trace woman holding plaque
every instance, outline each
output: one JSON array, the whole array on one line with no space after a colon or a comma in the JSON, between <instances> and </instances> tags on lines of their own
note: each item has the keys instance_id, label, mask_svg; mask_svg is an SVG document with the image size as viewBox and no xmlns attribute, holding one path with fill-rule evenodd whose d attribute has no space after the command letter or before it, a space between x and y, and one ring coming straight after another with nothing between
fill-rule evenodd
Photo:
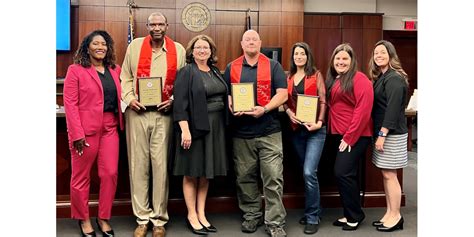
<instances>
[{"instance_id":1,"label":"woman holding plaque","mask_svg":"<svg viewBox=\"0 0 474 237\"><path fill-rule=\"evenodd\" d=\"M344 211L342 217L332 223L336 226L342 226L342 229L347 231L356 230L365 217L361 207L360 194L358 179L359 162L362 160L366 153L367 148L370 143L372 134L372 126L371 113L374 99L373 94L372 82L361 72L357 70L357 61L353 50L349 44L341 44L335 48L331 57L326 79L328 99L328 130L330 135L328 138L331 145L329 150L336 152L334 171Z\"/></svg>"},{"instance_id":2,"label":"woman holding plaque","mask_svg":"<svg viewBox=\"0 0 474 237\"><path fill-rule=\"evenodd\" d=\"M318 230L321 212L319 184L317 174L320 159L326 137L325 115L326 111L326 90L323 76L316 68L314 64L314 59L309 45L303 42L299 42L293 45L292 49L289 75L287 79L288 83L288 99L284 107L287 114L290 120L292 131L292 140L297 155L303 168L303 173L305 184L305 208L304 215L299 222L305 226L304 233L309 234L315 234ZM312 113L314 113L314 120L306 122L301 121L297 116L296 112L297 104L303 101L298 101L299 95L315 96L312 98L318 100L317 105Z\"/></svg>"},{"instance_id":3,"label":"woman holding plaque","mask_svg":"<svg viewBox=\"0 0 474 237\"><path fill-rule=\"evenodd\" d=\"M88 206L90 182L90 172L94 162L97 162L98 173L100 180L100 184L97 225L104 236L115 236L109 222L111 215L112 203L116 192L119 151L119 141L118 128L123 129L122 116L120 108L120 99L121 89L119 77L121 68L115 64L115 58L114 43L110 35L106 31L98 30L90 33L84 38L74 56L74 64L69 66L64 83L64 103L68 134L69 146L71 153L71 180L70 185L71 215L73 219L78 219L82 236L96 236L90 220Z\"/></svg>"},{"instance_id":4,"label":"woman holding plaque","mask_svg":"<svg viewBox=\"0 0 474 237\"><path fill-rule=\"evenodd\" d=\"M225 140L225 126L227 119L227 86L218 69L214 65L217 61L215 43L208 35L199 35L190 40L186 49L186 66L179 70L175 83L174 92L173 117L177 124L176 149L173 172L174 175L183 175L183 192L188 212L187 219L187 226L194 234L205 234L218 231L215 227L209 223L205 215L205 204L210 180L216 176L225 176L227 172L227 154Z\"/></svg>"},{"instance_id":5,"label":"woman holding plaque","mask_svg":"<svg viewBox=\"0 0 474 237\"><path fill-rule=\"evenodd\" d=\"M383 217L379 220L372 223L379 231L389 232L403 228L403 218L400 213L401 197L401 187L397 177L397 170L406 167L408 162L407 144L408 132L405 115L405 110L407 98L408 84L408 77L402 67L393 44L385 40L381 40L374 45L373 56L369 63L370 77L374 82L374 104L372 112L372 116L374 124L374 135L373 157L372 162L381 170L386 197L386 202L387 210Z\"/></svg>"}]
</instances>

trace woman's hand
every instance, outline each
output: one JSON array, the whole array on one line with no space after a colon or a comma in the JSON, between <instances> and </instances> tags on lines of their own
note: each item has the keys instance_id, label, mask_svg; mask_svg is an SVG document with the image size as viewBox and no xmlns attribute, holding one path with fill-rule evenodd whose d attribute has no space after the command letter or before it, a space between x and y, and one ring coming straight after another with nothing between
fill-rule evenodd
<instances>
[{"instance_id":1,"label":"woman's hand","mask_svg":"<svg viewBox=\"0 0 474 237\"><path fill-rule=\"evenodd\" d=\"M285 111L289 117L291 122L295 124L301 124L301 121L298 119L297 119L295 114L292 110L288 108L289 109L285 109L287 110Z\"/></svg>"},{"instance_id":2,"label":"woman's hand","mask_svg":"<svg viewBox=\"0 0 474 237\"><path fill-rule=\"evenodd\" d=\"M346 148L348 148L348 152L352 151L351 150L351 146L346 143L342 138L341 141L341 142L339 146L339 150L340 152L344 152Z\"/></svg>"},{"instance_id":3,"label":"woman's hand","mask_svg":"<svg viewBox=\"0 0 474 237\"><path fill-rule=\"evenodd\" d=\"M90 145L86 142L85 138L81 138L81 139L74 141L73 142L73 146L76 151L76 154L77 152L79 156L82 156L84 147L89 147Z\"/></svg>"},{"instance_id":4,"label":"woman's hand","mask_svg":"<svg viewBox=\"0 0 474 237\"><path fill-rule=\"evenodd\" d=\"M183 148L184 149L189 149L191 145L191 139L192 141L191 135L189 131L183 131L181 134L181 145Z\"/></svg>"},{"instance_id":5,"label":"woman's hand","mask_svg":"<svg viewBox=\"0 0 474 237\"><path fill-rule=\"evenodd\" d=\"M314 131L318 130L322 127L322 123L323 122L319 121L316 123L312 122L312 123L307 122L302 124L306 127L306 129L309 131Z\"/></svg>"},{"instance_id":6,"label":"woman's hand","mask_svg":"<svg viewBox=\"0 0 474 237\"><path fill-rule=\"evenodd\" d=\"M375 149L380 152L382 153L384 152L383 147L385 139L385 137L383 137L379 136L376 141L375 144Z\"/></svg>"}]
</instances>

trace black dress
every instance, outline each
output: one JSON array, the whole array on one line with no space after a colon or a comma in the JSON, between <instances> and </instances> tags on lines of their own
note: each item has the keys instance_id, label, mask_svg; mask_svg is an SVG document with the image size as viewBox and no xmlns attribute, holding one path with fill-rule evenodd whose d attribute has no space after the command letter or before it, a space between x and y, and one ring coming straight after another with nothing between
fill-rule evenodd
<instances>
[{"instance_id":1,"label":"black dress","mask_svg":"<svg viewBox=\"0 0 474 237\"><path fill-rule=\"evenodd\" d=\"M206 135L195 138L191 133L192 141L190 149L186 150L181 147L181 131L176 135L176 152L173 173L175 175L184 175L194 177L205 177L209 179L215 176L222 176L227 174L228 165L227 160L227 156L225 140L225 119L224 121L225 106L224 99L227 94L224 82L211 72L204 72L199 70L199 75L193 75L193 80L202 80L207 100L207 105L209 125L209 131Z\"/></svg>"}]
</instances>

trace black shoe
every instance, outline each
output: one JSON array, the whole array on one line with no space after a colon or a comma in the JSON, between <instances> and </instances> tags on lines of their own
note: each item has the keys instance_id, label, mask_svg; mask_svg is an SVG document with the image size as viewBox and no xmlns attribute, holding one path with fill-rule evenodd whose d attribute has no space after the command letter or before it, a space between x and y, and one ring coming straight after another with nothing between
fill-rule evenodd
<instances>
[{"instance_id":1,"label":"black shoe","mask_svg":"<svg viewBox=\"0 0 474 237\"><path fill-rule=\"evenodd\" d=\"M384 225L383 224L383 222L379 221L373 221L372 224L372 226L376 227Z\"/></svg>"},{"instance_id":2,"label":"black shoe","mask_svg":"<svg viewBox=\"0 0 474 237\"><path fill-rule=\"evenodd\" d=\"M217 228L215 227L211 224L209 225L211 226L206 226L200 222L200 223L207 232L217 232Z\"/></svg>"},{"instance_id":3,"label":"black shoe","mask_svg":"<svg viewBox=\"0 0 474 237\"><path fill-rule=\"evenodd\" d=\"M97 225L99 229L102 234L103 237L114 237L114 233L113 229L112 229L108 231L102 231L102 229L99 223L98 218L96 220Z\"/></svg>"},{"instance_id":4,"label":"black shoe","mask_svg":"<svg viewBox=\"0 0 474 237\"><path fill-rule=\"evenodd\" d=\"M299 223L299 224L304 225L308 224L307 223L306 220L306 216L304 216L300 218Z\"/></svg>"},{"instance_id":5,"label":"black shoe","mask_svg":"<svg viewBox=\"0 0 474 237\"><path fill-rule=\"evenodd\" d=\"M305 225L304 232L306 234L313 234L317 232L319 228L319 224L312 224L308 223Z\"/></svg>"},{"instance_id":6,"label":"black shoe","mask_svg":"<svg viewBox=\"0 0 474 237\"><path fill-rule=\"evenodd\" d=\"M259 225L260 227L263 223L263 217L259 217L261 218L250 220L244 220L242 223L241 227L241 231L245 233L252 233L256 231Z\"/></svg>"},{"instance_id":7,"label":"black shoe","mask_svg":"<svg viewBox=\"0 0 474 237\"><path fill-rule=\"evenodd\" d=\"M82 237L96 237L96 235L95 231L94 231L88 233L84 233L82 229L82 220L79 220L78 223L80 228L81 234Z\"/></svg>"},{"instance_id":8,"label":"black shoe","mask_svg":"<svg viewBox=\"0 0 474 237\"><path fill-rule=\"evenodd\" d=\"M333 226L338 226L339 227L343 226L348 222L343 222L338 219L333 222Z\"/></svg>"},{"instance_id":9,"label":"black shoe","mask_svg":"<svg viewBox=\"0 0 474 237\"><path fill-rule=\"evenodd\" d=\"M187 226L192 232L193 233L199 235L207 235L208 233L205 229L204 227L200 229L194 229L191 224L189 220L186 217L186 222Z\"/></svg>"},{"instance_id":10,"label":"black shoe","mask_svg":"<svg viewBox=\"0 0 474 237\"><path fill-rule=\"evenodd\" d=\"M352 231L356 230L359 226L361 222L349 223L351 222L347 222L342 226L342 230L348 231Z\"/></svg>"},{"instance_id":11,"label":"black shoe","mask_svg":"<svg viewBox=\"0 0 474 237\"><path fill-rule=\"evenodd\" d=\"M404 220L402 216L399 221L395 225L391 227L387 227L382 224L383 225L376 227L377 231L386 232L391 232L397 230L403 230L403 226Z\"/></svg>"}]
</instances>

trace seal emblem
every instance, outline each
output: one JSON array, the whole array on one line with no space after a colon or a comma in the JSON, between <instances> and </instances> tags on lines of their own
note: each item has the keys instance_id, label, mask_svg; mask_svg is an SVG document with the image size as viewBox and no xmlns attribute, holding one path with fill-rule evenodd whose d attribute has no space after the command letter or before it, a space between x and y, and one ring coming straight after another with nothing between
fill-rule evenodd
<instances>
[{"instance_id":1,"label":"seal emblem","mask_svg":"<svg viewBox=\"0 0 474 237\"><path fill-rule=\"evenodd\" d=\"M183 10L181 16L182 22L186 29L187 29L193 32L198 32L202 31L206 29L210 23L211 18L209 9L204 4L195 2L187 5Z\"/></svg>"}]
</instances>

